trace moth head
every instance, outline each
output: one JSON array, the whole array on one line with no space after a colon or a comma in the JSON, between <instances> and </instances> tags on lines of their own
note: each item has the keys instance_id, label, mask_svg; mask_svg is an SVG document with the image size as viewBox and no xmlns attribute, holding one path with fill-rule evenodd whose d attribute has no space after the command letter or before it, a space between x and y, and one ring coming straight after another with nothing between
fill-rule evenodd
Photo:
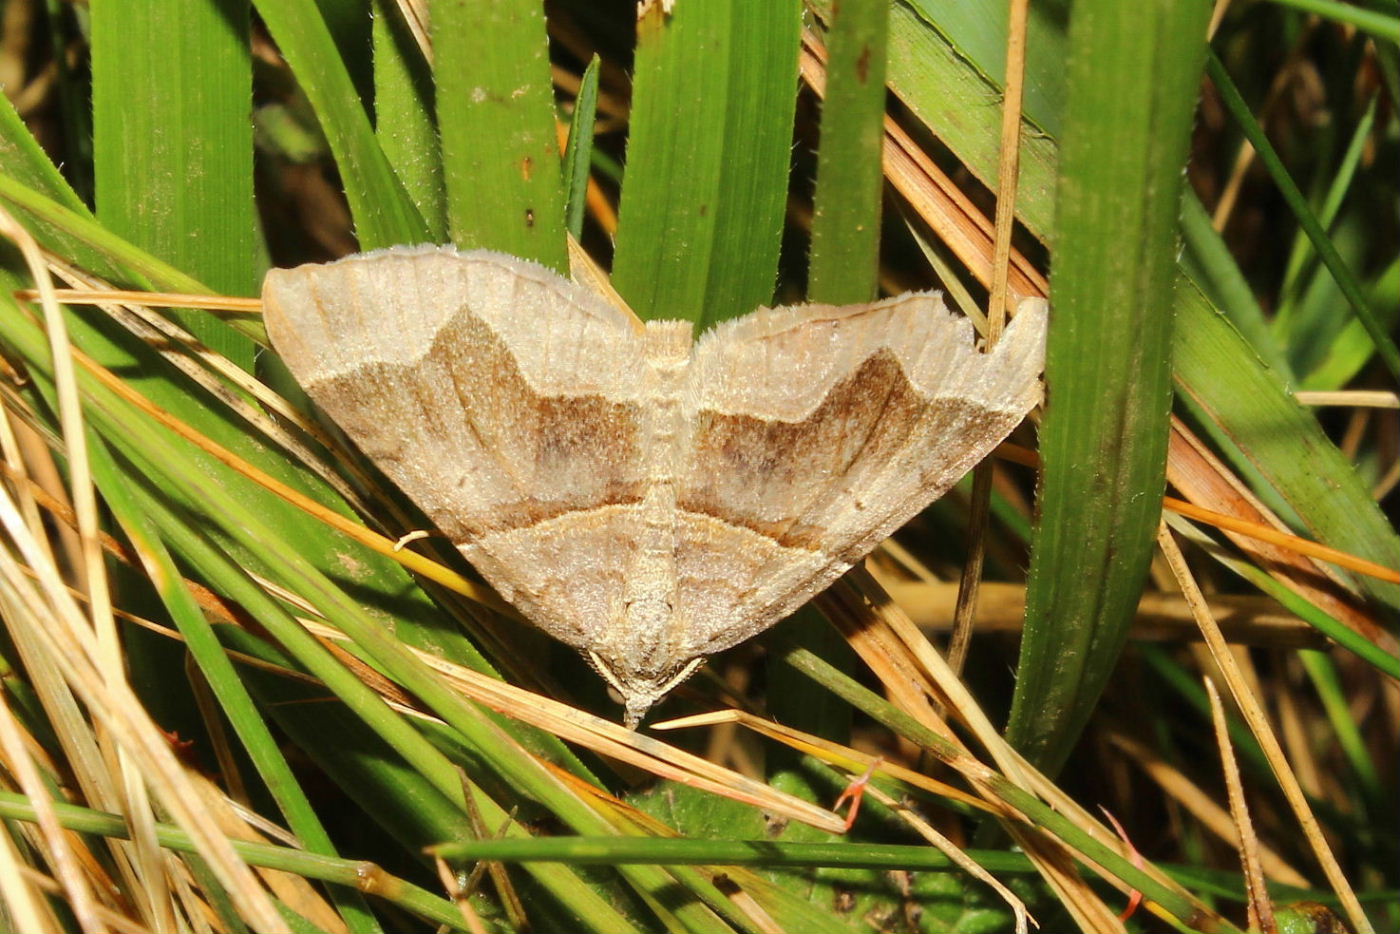
<instances>
[{"instance_id":1,"label":"moth head","mask_svg":"<svg viewBox=\"0 0 1400 934\"><path fill-rule=\"evenodd\" d=\"M606 657L589 648L587 655L589 662L598 672L622 697L625 709L624 724L628 730L636 729L647 712L673 689L697 670L706 661L704 657L691 658L671 665L645 670L631 665L625 656Z\"/></svg>"}]
</instances>

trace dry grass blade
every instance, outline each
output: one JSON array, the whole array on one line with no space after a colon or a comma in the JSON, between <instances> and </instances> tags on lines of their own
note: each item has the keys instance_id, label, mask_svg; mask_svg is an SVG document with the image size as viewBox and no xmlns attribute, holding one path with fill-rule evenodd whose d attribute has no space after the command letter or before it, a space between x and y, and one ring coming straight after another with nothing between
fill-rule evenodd
<instances>
[{"instance_id":1,"label":"dry grass blade","mask_svg":"<svg viewBox=\"0 0 1400 934\"><path fill-rule=\"evenodd\" d=\"M1208 677L1204 680L1210 703L1212 721L1221 755L1231 813L1239 840L1239 847L1248 899L1249 929L1275 934L1278 929L1261 862L1259 842L1250 818L1242 781L1229 737L1224 708L1213 680Z\"/></svg>"},{"instance_id":2,"label":"dry grass blade","mask_svg":"<svg viewBox=\"0 0 1400 934\"><path fill-rule=\"evenodd\" d=\"M1338 391L1298 391L1294 393L1294 398L1299 404L1313 406L1325 406L1400 409L1400 395L1393 391L1377 390L1340 390Z\"/></svg>"},{"instance_id":3,"label":"dry grass blade","mask_svg":"<svg viewBox=\"0 0 1400 934\"><path fill-rule=\"evenodd\" d=\"M1192 503L1218 513L1287 535L1286 525L1266 507L1178 420L1174 420L1167 480ZM1275 544L1251 533L1227 530L1229 538L1259 566L1325 611L1373 640L1379 637L1384 628L1349 599L1346 587L1339 582L1335 571L1297 553L1297 549L1283 543Z\"/></svg>"},{"instance_id":4,"label":"dry grass blade","mask_svg":"<svg viewBox=\"0 0 1400 934\"><path fill-rule=\"evenodd\" d=\"M29 643L27 663L53 668L117 747L143 764L142 778L159 791L162 803L197 843L200 852L244 916L267 931L289 931L249 868L240 860L212 820L162 734L123 679L110 680L103 674L85 617L68 594L57 568L44 561L8 495L0 497L0 521L25 562L37 573L42 591L34 587L9 549L0 550L0 602L17 641ZM108 811L119 797L109 791L93 802ZM66 741L73 742L77 729L89 729L80 719L67 725ZM130 893L145 891L143 886L131 885Z\"/></svg>"},{"instance_id":5,"label":"dry grass blade","mask_svg":"<svg viewBox=\"0 0 1400 934\"><path fill-rule=\"evenodd\" d=\"M479 915L470 901L469 896L459 877L442 857L434 855L434 866L443 889L458 908L465 922L466 929L473 934L487 934L487 929Z\"/></svg>"},{"instance_id":6,"label":"dry grass blade","mask_svg":"<svg viewBox=\"0 0 1400 934\"><path fill-rule=\"evenodd\" d=\"M869 787L866 792L899 815L901 819L932 845L947 856L952 862L970 875L990 886L1012 910L1016 919L1015 930L1018 934L1025 934L1029 923L1034 921L1024 902L995 877L917 814L877 788Z\"/></svg>"},{"instance_id":7,"label":"dry grass blade","mask_svg":"<svg viewBox=\"0 0 1400 934\"><path fill-rule=\"evenodd\" d=\"M1208 831L1237 850L1241 845L1240 836L1228 810L1222 807L1206 792L1184 775L1180 769L1165 760L1147 745L1120 730L1110 734L1109 739L1170 796L1179 803ZM1307 879L1272 849L1261 844L1258 848L1260 862L1266 874L1282 883L1299 888L1307 888L1309 884Z\"/></svg>"},{"instance_id":8,"label":"dry grass blade","mask_svg":"<svg viewBox=\"0 0 1400 934\"><path fill-rule=\"evenodd\" d=\"M32 738L28 742L4 695L0 693L0 756L4 761L5 771L15 778L20 789L34 805L38 822L38 834L30 834L30 843L45 855L47 863L55 868L64 896L85 933L104 929L98 917L97 901L88 880L83 873L74 852L74 841L62 828L53 809L53 799L30 753ZM26 883L18 868L21 863L7 833L0 854L0 874L6 881L4 885L5 904L20 930L57 930L57 923L43 899L39 899Z\"/></svg>"},{"instance_id":9,"label":"dry grass blade","mask_svg":"<svg viewBox=\"0 0 1400 934\"><path fill-rule=\"evenodd\" d=\"M1328 640L1302 620L1282 609L1276 601L1266 596L1217 594L1210 596L1212 609L1230 643L1276 647L1325 649ZM951 628L958 587L953 583L898 580L873 571L883 587L919 628L939 632ZM1133 640L1177 642L1199 638L1199 631L1185 601L1179 595L1149 592L1143 594L1131 634ZM1025 585L1000 582L983 582L980 592L978 624L981 633L1015 633L1021 631L1025 604Z\"/></svg>"},{"instance_id":10,"label":"dry grass blade","mask_svg":"<svg viewBox=\"0 0 1400 934\"><path fill-rule=\"evenodd\" d=\"M824 830L838 832L844 824L838 815L706 760L553 699L539 695L467 669L425 652L413 650L420 660L442 675L445 681L464 696L502 714L543 729L561 738L657 775L780 814ZM342 640L343 634L317 621L302 619L306 629L323 640ZM389 697L407 712L423 716L416 708L404 708L399 698Z\"/></svg>"},{"instance_id":11,"label":"dry grass blade","mask_svg":"<svg viewBox=\"0 0 1400 934\"><path fill-rule=\"evenodd\" d=\"M1007 779L1035 795L1051 785L1009 747L948 663L929 643L864 568L856 568L821 599L829 606L832 592L839 592L850 586L861 599L842 601L848 608L863 605L873 608L874 623L858 623L856 614L837 614L832 616L872 667L894 665L896 669L916 673L909 685L923 685L917 703L906 711L948 736L948 727L928 710L928 697L935 697L958 717L990 754ZM1082 880L1075 869L1074 860L1061 840L1035 832L1021 820L1007 823L1007 829L1031 859L1042 876L1083 930L1122 931L1122 922ZM987 770L968 752L965 756L945 763L960 770L983 794L990 794L985 785ZM1117 840L1080 811L1084 824L1100 830L1103 841ZM983 774L975 778L966 770L972 762ZM889 633L880 639L865 638L874 632Z\"/></svg>"},{"instance_id":12,"label":"dry grass blade","mask_svg":"<svg viewBox=\"0 0 1400 934\"><path fill-rule=\"evenodd\" d=\"M885 683L896 698L916 695L913 705L904 709L926 726L956 742L945 724L929 715L927 696L937 696L986 749L1005 778L1048 804L1096 842L1126 857L1130 854L1122 840L1021 757L1004 739L947 663L869 574L858 566L821 598L824 610L847 635L864 660L877 672L899 672L900 681ZM1121 921L1074 873L1068 850L1059 840L1022 830L1016 823L1009 826L1047 879L1088 930L1121 930ZM981 792L988 794L982 784L995 774L967 751L944 759L945 763L961 772ZM1203 913L1210 910L1150 863L1142 869L1160 885L1186 898ZM1097 871L1125 891L1130 889L1100 866Z\"/></svg>"},{"instance_id":13,"label":"dry grass blade","mask_svg":"<svg viewBox=\"0 0 1400 934\"><path fill-rule=\"evenodd\" d=\"M261 304L259 299L189 293L149 292L106 287L94 288L53 289L55 301L65 304L117 304L156 308L195 308L217 314L224 313L229 317L246 316L255 318L260 315ZM25 289L15 291L14 296L19 301L34 301L40 298L39 290ZM49 255L48 260L53 263L54 257Z\"/></svg>"},{"instance_id":14,"label":"dry grass blade","mask_svg":"<svg viewBox=\"0 0 1400 934\"><path fill-rule=\"evenodd\" d=\"M1203 447L1183 425L1174 424L1173 431L1189 441L1190 447L1183 449L1178 465L1198 480L1227 482L1227 487L1215 487L1204 495L1206 499L1219 498L1224 490L1229 489L1227 500L1235 512L1223 512L1170 496L1163 497L1163 508L1224 530L1263 567L1284 564L1304 570L1296 584L1296 589L1317 598L1313 601L1329 607L1340 606L1339 618L1355 620L1362 632L1373 632L1376 624L1349 603L1339 603L1337 591L1318 587L1313 578L1324 572L1329 580L1336 581L1336 575L1314 562L1305 561L1298 556L1320 559L1384 581L1400 582L1400 572L1341 550L1287 532L1285 524L1269 511ZM1039 457L1035 452L1011 443L1003 443L994 451L995 455L1025 466L1039 467ZM1200 492L1200 488L1188 480L1180 486ZM1260 543L1247 547L1241 539Z\"/></svg>"},{"instance_id":15,"label":"dry grass blade","mask_svg":"<svg viewBox=\"0 0 1400 934\"><path fill-rule=\"evenodd\" d=\"M87 591L91 627L96 636L94 659L107 679L114 683L125 679L125 661L113 613L102 549L96 489L92 479L84 420L74 365L74 353L41 249L33 238L9 212L0 207L0 231L16 243L37 286L53 363L53 373L73 505L82 555L80 588ZM175 915L165 873L162 869L163 855L156 841L155 820L147 794L146 779L129 750L108 748L109 738L99 731L98 742L118 764L121 780L120 796L126 808L122 809L131 827L131 858L145 884L143 905L151 922L158 927L174 927Z\"/></svg>"},{"instance_id":16,"label":"dry grass blade","mask_svg":"<svg viewBox=\"0 0 1400 934\"><path fill-rule=\"evenodd\" d=\"M726 709L658 722L652 725L652 730L663 731L734 723L855 775L870 770L931 794L963 803L980 810L1013 816L1014 812L1002 804L987 801L960 789L884 759L786 726L742 710Z\"/></svg>"},{"instance_id":17,"label":"dry grass blade","mask_svg":"<svg viewBox=\"0 0 1400 934\"><path fill-rule=\"evenodd\" d=\"M1355 929L1362 934L1373 934L1374 929L1331 850L1258 700L1249 689L1247 682L1209 611L1207 604L1168 528L1163 524L1159 530L1158 541L1172 571L1195 615L1212 655L1224 676L1234 698L1251 730L1259 742L1291 808L1329 883L1340 898L1342 906Z\"/></svg>"},{"instance_id":18,"label":"dry grass blade","mask_svg":"<svg viewBox=\"0 0 1400 934\"><path fill-rule=\"evenodd\" d=\"M1012 0L1008 33L1006 87L1004 96L994 242L993 277L988 299L986 349L989 353L998 342L1007 318L1007 291L1020 155L1020 133L1029 0ZM976 614L986 547L985 540L994 466L985 462L975 469L971 498L968 555L963 567L948 652L948 661L953 671L961 672L969 647Z\"/></svg>"}]
</instances>

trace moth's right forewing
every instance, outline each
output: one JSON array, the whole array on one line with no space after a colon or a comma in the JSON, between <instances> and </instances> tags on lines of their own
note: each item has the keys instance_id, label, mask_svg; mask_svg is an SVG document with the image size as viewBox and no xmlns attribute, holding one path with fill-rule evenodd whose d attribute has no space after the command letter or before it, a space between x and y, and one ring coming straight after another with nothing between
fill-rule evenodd
<instances>
[{"instance_id":1,"label":"moth's right forewing","mask_svg":"<svg viewBox=\"0 0 1400 934\"><path fill-rule=\"evenodd\" d=\"M1027 306L993 353L978 353L969 321L948 312L935 294L908 294L872 304L840 308L813 305L764 310L718 327L698 344L692 370L694 410L688 463L679 491L679 508L696 519L696 541L680 544L682 578L708 579L689 592L708 595L709 606L686 607L686 615L696 621L695 641L715 652L756 634L794 611L955 483L1014 428L1039 399L1044 335L1044 305ZM735 540L756 539L726 560L709 542L713 522L723 523Z\"/></svg>"}]
</instances>

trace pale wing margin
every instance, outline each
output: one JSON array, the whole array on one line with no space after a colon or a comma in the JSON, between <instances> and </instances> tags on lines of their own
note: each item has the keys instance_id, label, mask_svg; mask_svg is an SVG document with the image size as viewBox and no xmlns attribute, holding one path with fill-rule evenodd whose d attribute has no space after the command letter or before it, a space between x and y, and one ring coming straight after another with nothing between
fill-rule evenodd
<instances>
[{"instance_id":1,"label":"pale wing margin","mask_svg":"<svg viewBox=\"0 0 1400 934\"><path fill-rule=\"evenodd\" d=\"M691 374L692 435L678 500L681 508L763 533L782 546L732 611L752 617L751 634L779 620L824 587L950 487L1010 432L1041 397L1046 309L1043 301L1025 303L993 353L978 353L971 324L947 311L937 295L915 293L860 307L798 306L766 310L718 327L699 341ZM728 644L722 622L713 633L695 635L715 652Z\"/></svg>"},{"instance_id":2,"label":"pale wing margin","mask_svg":"<svg viewBox=\"0 0 1400 934\"><path fill-rule=\"evenodd\" d=\"M464 309L483 320L518 352L533 387L547 394L584 394L604 389L617 392L620 373L618 364L640 360L639 326L631 316L585 288L536 263L488 250L459 251L451 245L397 246L350 256L336 262L270 270L263 284L265 325L279 354L301 382L339 375L372 361L412 363L426 352L450 318ZM615 352L600 360L581 351L581 345L615 344ZM564 318L540 328L540 319Z\"/></svg>"}]
</instances>

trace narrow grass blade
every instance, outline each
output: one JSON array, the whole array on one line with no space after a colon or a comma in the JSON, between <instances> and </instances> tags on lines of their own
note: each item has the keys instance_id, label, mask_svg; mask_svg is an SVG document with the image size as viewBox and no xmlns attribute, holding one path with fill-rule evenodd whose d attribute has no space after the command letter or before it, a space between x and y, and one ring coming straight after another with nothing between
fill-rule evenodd
<instances>
[{"instance_id":1,"label":"narrow grass blade","mask_svg":"<svg viewBox=\"0 0 1400 934\"><path fill-rule=\"evenodd\" d=\"M1363 369L1375 353L1370 338L1358 321L1350 320L1346 324L1332 341L1326 352L1309 373L1299 388L1309 390L1334 390L1342 388ZM1400 258L1396 258L1378 275L1368 295L1368 302L1372 308L1377 309L1383 324L1393 331L1400 316Z\"/></svg>"},{"instance_id":2,"label":"narrow grass blade","mask_svg":"<svg viewBox=\"0 0 1400 934\"><path fill-rule=\"evenodd\" d=\"M441 136L450 236L460 247L497 249L567 273L568 261L564 227L564 209L543 8L530 0L501 0L488 4L439 3L431 9L438 122Z\"/></svg>"},{"instance_id":3,"label":"narrow grass blade","mask_svg":"<svg viewBox=\"0 0 1400 934\"><path fill-rule=\"evenodd\" d=\"M247 6L206 3L190 5L180 0L151 0L136 5L100 4L92 10L93 115L96 193L99 218L103 225L222 292L244 295L255 290L260 259L255 246L256 222L253 199L252 70ZM246 369L252 367L253 344L217 319L194 311L174 312L174 317L211 347Z\"/></svg>"},{"instance_id":4,"label":"narrow grass blade","mask_svg":"<svg viewBox=\"0 0 1400 934\"><path fill-rule=\"evenodd\" d=\"M1084 0L1075 6L1070 39L1077 52L1070 65L1051 294L1055 309L1047 351L1048 405L1041 435L1043 478L1027 593L1027 618L1007 738L1052 775L1063 765L1118 659L1145 577L1161 508L1171 399L1172 294L1175 271L1176 221L1210 6L1204 2L1154 2L1129 9L1110 1Z\"/></svg>"},{"instance_id":5,"label":"narrow grass blade","mask_svg":"<svg viewBox=\"0 0 1400 934\"><path fill-rule=\"evenodd\" d=\"M90 446L95 480L107 504L145 564L150 578L160 590L161 600L181 631L185 642L264 783L291 830L309 852L325 856L337 856L335 847L320 821L204 613L185 584L173 558L149 514L138 502L135 491L100 440L94 437ZM357 891L335 888L330 893L352 929L370 932L382 930Z\"/></svg>"},{"instance_id":6,"label":"narrow grass blade","mask_svg":"<svg viewBox=\"0 0 1400 934\"><path fill-rule=\"evenodd\" d=\"M366 109L317 4L308 0L256 0L255 6L310 100L335 158L348 199L361 249L368 250L398 244L420 243L430 238L428 227L393 170L372 129Z\"/></svg>"},{"instance_id":7,"label":"narrow grass blade","mask_svg":"<svg viewBox=\"0 0 1400 934\"><path fill-rule=\"evenodd\" d=\"M549 837L526 840L463 841L433 847L436 854L457 859L519 861L552 860L577 864L611 864L633 862L663 864L789 866L823 866L844 868L900 868L910 870L949 870L957 867L948 857L933 847L908 845L789 843L767 840ZM997 851L972 851L968 854L990 871L1023 873L1034 871L1029 859L1022 854Z\"/></svg>"},{"instance_id":8,"label":"narrow grass blade","mask_svg":"<svg viewBox=\"0 0 1400 934\"><path fill-rule=\"evenodd\" d=\"M1332 274L1356 317L1363 325L1375 344L1377 354L1395 379L1400 380L1400 352L1390 335L1367 304L1359 283L1340 255L1250 111L1219 59L1212 52L1207 63L1208 71L1224 103L1258 154L1260 161L1266 168L1323 262Z\"/></svg>"},{"instance_id":9,"label":"narrow grass blade","mask_svg":"<svg viewBox=\"0 0 1400 934\"><path fill-rule=\"evenodd\" d=\"M586 213L586 197L592 159L594 127L596 116L600 60L596 54L583 72L575 101L564 158L563 179L567 194L566 225L569 234L576 239L581 237Z\"/></svg>"},{"instance_id":10,"label":"narrow grass blade","mask_svg":"<svg viewBox=\"0 0 1400 934\"><path fill-rule=\"evenodd\" d=\"M1391 43L1400 43L1400 17L1369 9L1363 5L1332 0L1273 0L1278 4L1290 7L1328 19L1354 26L1364 32Z\"/></svg>"},{"instance_id":11,"label":"narrow grass blade","mask_svg":"<svg viewBox=\"0 0 1400 934\"><path fill-rule=\"evenodd\" d=\"M27 216L37 241L46 246L71 248L83 261L87 269L97 271L104 270L117 282L140 287L149 283L159 288L185 293L213 294L209 287L111 232L97 221L84 206L70 207L29 187L13 177L0 172L0 196Z\"/></svg>"},{"instance_id":12,"label":"narrow grass blade","mask_svg":"<svg viewBox=\"0 0 1400 934\"><path fill-rule=\"evenodd\" d=\"M1318 214L1318 220L1323 227L1330 230L1336 220L1356 175L1374 128L1377 100L1373 96L1353 131L1346 150L1339 161ZM1305 232L1300 230L1295 236L1280 292L1290 298L1296 295L1300 278L1316 258Z\"/></svg>"},{"instance_id":13,"label":"narrow grass blade","mask_svg":"<svg viewBox=\"0 0 1400 934\"><path fill-rule=\"evenodd\" d=\"M312 879L349 886L364 886L367 882L365 861L329 858L296 848L233 840L233 848L249 865L293 873ZM461 925L460 911L447 900L407 881L387 874L374 867L373 887L377 895L405 909L449 927ZM76 832L126 840L130 830L121 816L59 802L54 808L63 827ZM0 815L7 820L33 822L37 820L36 810L24 796L0 791ZM162 846L176 852L196 852L186 832L167 824L157 824L157 836Z\"/></svg>"},{"instance_id":14,"label":"narrow grass blade","mask_svg":"<svg viewBox=\"0 0 1400 934\"><path fill-rule=\"evenodd\" d=\"M91 220L91 211L61 174L23 122L7 96L0 95L0 181L5 187L0 189L0 197L5 197L5 189L33 193L37 198L49 200L65 212ZM94 273L115 279L119 269L85 246L77 237L54 229L50 224L40 223L30 227L42 244L62 255L82 260ZM32 213L25 208L20 214L33 218ZM7 198L13 205L25 207Z\"/></svg>"},{"instance_id":15,"label":"narrow grass blade","mask_svg":"<svg viewBox=\"0 0 1400 934\"><path fill-rule=\"evenodd\" d=\"M613 284L641 317L686 319L703 326L748 312L772 299L785 205L796 85L801 7L795 0L754 3L747 0L717 0L705 3L678 3L669 15L656 3L639 22L627 166L622 193Z\"/></svg>"},{"instance_id":16,"label":"narrow grass blade","mask_svg":"<svg viewBox=\"0 0 1400 934\"><path fill-rule=\"evenodd\" d=\"M373 0L374 11L372 28L375 132L384 153L425 222L429 239L436 243L446 242L446 207L442 176L441 153L435 120L435 91L429 67L401 15L400 5L394 0Z\"/></svg>"},{"instance_id":17,"label":"narrow grass blade","mask_svg":"<svg viewBox=\"0 0 1400 934\"><path fill-rule=\"evenodd\" d=\"M889 4L881 0L865 0L834 5L828 38L827 84L821 114L814 213L812 223L808 299L840 305L863 302L875 297L879 252L883 175L881 158L885 109L885 68Z\"/></svg>"}]
</instances>

